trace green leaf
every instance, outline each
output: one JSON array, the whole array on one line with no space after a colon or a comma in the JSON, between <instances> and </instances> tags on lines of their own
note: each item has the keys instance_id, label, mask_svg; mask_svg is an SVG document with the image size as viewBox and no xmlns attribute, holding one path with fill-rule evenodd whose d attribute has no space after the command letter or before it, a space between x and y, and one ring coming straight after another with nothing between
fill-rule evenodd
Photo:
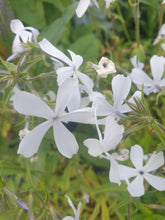
<instances>
[{"instance_id":1,"label":"green leaf","mask_svg":"<svg viewBox=\"0 0 165 220\"><path fill-rule=\"evenodd\" d=\"M56 45L59 41L60 40L62 35L66 29L66 26L71 19L75 13L76 7L77 7L77 3L75 3L67 7L62 16L62 17L56 20L42 31L40 35L48 39L52 44Z\"/></svg>"},{"instance_id":2,"label":"green leaf","mask_svg":"<svg viewBox=\"0 0 165 220\"><path fill-rule=\"evenodd\" d=\"M74 51L76 53L84 57L84 62L91 61L95 61L97 59L100 48L100 42L96 37L94 34L88 34L86 35L85 35L79 39L74 43L70 45L70 49Z\"/></svg>"},{"instance_id":3,"label":"green leaf","mask_svg":"<svg viewBox=\"0 0 165 220\"><path fill-rule=\"evenodd\" d=\"M17 66L15 64L5 61L1 58L0 57L0 61L5 68L10 71L16 72L17 70Z\"/></svg>"},{"instance_id":4,"label":"green leaf","mask_svg":"<svg viewBox=\"0 0 165 220\"><path fill-rule=\"evenodd\" d=\"M101 220L109 220L109 212L107 207L105 195L102 196L101 205L101 211L102 209L101 214Z\"/></svg>"},{"instance_id":5,"label":"green leaf","mask_svg":"<svg viewBox=\"0 0 165 220\"><path fill-rule=\"evenodd\" d=\"M12 92L15 85L13 85L4 89L3 100L3 107L4 109L7 104Z\"/></svg>"}]
</instances>

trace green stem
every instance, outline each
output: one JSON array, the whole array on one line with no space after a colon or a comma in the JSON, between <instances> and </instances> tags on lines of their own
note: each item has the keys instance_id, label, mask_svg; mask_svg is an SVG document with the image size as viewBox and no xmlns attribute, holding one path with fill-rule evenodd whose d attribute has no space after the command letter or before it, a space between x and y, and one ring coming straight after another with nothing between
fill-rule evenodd
<instances>
[{"instance_id":1,"label":"green stem","mask_svg":"<svg viewBox=\"0 0 165 220\"><path fill-rule=\"evenodd\" d=\"M117 11L120 16L122 19L122 21L121 21L125 36L129 42L130 40L131 42L131 39L128 32L125 22L125 20L124 19L121 11L118 3L118 0L116 2Z\"/></svg>"},{"instance_id":2,"label":"green stem","mask_svg":"<svg viewBox=\"0 0 165 220\"><path fill-rule=\"evenodd\" d=\"M161 7L159 13L159 29L160 29L162 24L163 18L163 10L165 6L163 5L165 4L161 5Z\"/></svg>"},{"instance_id":3,"label":"green stem","mask_svg":"<svg viewBox=\"0 0 165 220\"><path fill-rule=\"evenodd\" d=\"M140 15L139 8L139 0L136 0L135 11L135 36L137 44L138 47L140 44L140 30L139 19Z\"/></svg>"},{"instance_id":4,"label":"green stem","mask_svg":"<svg viewBox=\"0 0 165 220\"><path fill-rule=\"evenodd\" d=\"M155 131L157 136L158 136L163 145L165 146L165 135L159 125L157 121L156 120L155 118L151 123L151 125Z\"/></svg>"},{"instance_id":5,"label":"green stem","mask_svg":"<svg viewBox=\"0 0 165 220\"><path fill-rule=\"evenodd\" d=\"M31 172L29 164L29 159L26 159L26 168L27 180L30 187L33 187L33 183L32 179Z\"/></svg>"}]
</instances>

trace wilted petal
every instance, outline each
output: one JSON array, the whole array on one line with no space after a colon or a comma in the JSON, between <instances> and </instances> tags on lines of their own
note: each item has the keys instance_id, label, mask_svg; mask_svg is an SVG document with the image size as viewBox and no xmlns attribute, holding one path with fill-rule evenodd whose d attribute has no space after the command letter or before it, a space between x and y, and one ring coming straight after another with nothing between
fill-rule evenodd
<instances>
[{"instance_id":1,"label":"wilted petal","mask_svg":"<svg viewBox=\"0 0 165 220\"><path fill-rule=\"evenodd\" d=\"M96 157L100 155L104 152L103 146L101 144L99 140L95 139L87 139L83 142L84 144L88 149L88 152L91 156Z\"/></svg>"},{"instance_id":2,"label":"wilted petal","mask_svg":"<svg viewBox=\"0 0 165 220\"><path fill-rule=\"evenodd\" d=\"M37 96L30 93L26 92L20 90L15 87L14 92L15 92L14 97L14 106L15 110L19 112L20 113L31 116L35 116L44 118L49 119L53 117L54 117L54 112L50 109L48 105L38 97Z\"/></svg>"},{"instance_id":3,"label":"wilted petal","mask_svg":"<svg viewBox=\"0 0 165 220\"><path fill-rule=\"evenodd\" d=\"M22 155L27 158L30 157L37 152L41 142L44 136L48 130L52 125L53 124L49 121L47 121L42 123L29 132L22 140L19 145L18 151L17 153Z\"/></svg>"},{"instance_id":4,"label":"wilted petal","mask_svg":"<svg viewBox=\"0 0 165 220\"><path fill-rule=\"evenodd\" d=\"M164 70L165 61L164 57L160 56L162 57L160 57L156 55L154 55L150 60L150 64L153 77L155 81L159 81L161 78L163 74Z\"/></svg>"},{"instance_id":5,"label":"wilted petal","mask_svg":"<svg viewBox=\"0 0 165 220\"><path fill-rule=\"evenodd\" d=\"M131 81L129 77L125 77L122 75L119 75L115 76L112 80L112 87L113 95L114 105L116 109L121 106L124 101L127 97L131 87Z\"/></svg>"},{"instance_id":6,"label":"wilted petal","mask_svg":"<svg viewBox=\"0 0 165 220\"><path fill-rule=\"evenodd\" d=\"M56 101L55 112L56 115L58 115L64 111L69 101L71 96L72 96L74 89L77 84L77 79L69 78L67 79L63 82L63 83L58 89Z\"/></svg>"},{"instance_id":7,"label":"wilted petal","mask_svg":"<svg viewBox=\"0 0 165 220\"><path fill-rule=\"evenodd\" d=\"M144 180L143 176L139 175L128 185L127 189L129 193L130 193L132 197L139 197L143 195L144 195Z\"/></svg>"},{"instance_id":8,"label":"wilted petal","mask_svg":"<svg viewBox=\"0 0 165 220\"><path fill-rule=\"evenodd\" d=\"M76 10L76 13L78 17L82 17L86 11L89 6L90 2L90 0L80 0L79 4Z\"/></svg>"},{"instance_id":9,"label":"wilted petal","mask_svg":"<svg viewBox=\"0 0 165 220\"><path fill-rule=\"evenodd\" d=\"M47 54L67 64L70 66L74 65L73 64L71 60L62 52L52 45L48 40L44 38L43 40L39 42L39 45L41 49L42 50Z\"/></svg>"},{"instance_id":10,"label":"wilted petal","mask_svg":"<svg viewBox=\"0 0 165 220\"><path fill-rule=\"evenodd\" d=\"M25 210L29 210L29 208L25 203L18 199L17 200L17 205L21 208Z\"/></svg>"},{"instance_id":11,"label":"wilted petal","mask_svg":"<svg viewBox=\"0 0 165 220\"><path fill-rule=\"evenodd\" d=\"M68 158L70 158L74 155L72 154L76 154L78 150L78 145L74 136L60 121L56 121L53 126L54 136L55 142L58 149L60 153L64 156Z\"/></svg>"},{"instance_id":12,"label":"wilted petal","mask_svg":"<svg viewBox=\"0 0 165 220\"><path fill-rule=\"evenodd\" d=\"M130 157L132 162L136 169L141 169L143 166L143 152L142 148L138 145L133 145L135 146L131 147L130 153Z\"/></svg>"},{"instance_id":13,"label":"wilted petal","mask_svg":"<svg viewBox=\"0 0 165 220\"><path fill-rule=\"evenodd\" d=\"M20 31L24 29L24 26L22 22L18 19L13 19L12 21L11 19L10 25L11 31L15 34L19 33Z\"/></svg>"},{"instance_id":14,"label":"wilted petal","mask_svg":"<svg viewBox=\"0 0 165 220\"><path fill-rule=\"evenodd\" d=\"M164 163L164 159L163 152L161 151L157 153L155 152L152 154L147 163L144 167L144 169L147 173L148 172L156 170L161 167Z\"/></svg>"},{"instance_id":15,"label":"wilted petal","mask_svg":"<svg viewBox=\"0 0 165 220\"><path fill-rule=\"evenodd\" d=\"M151 174L147 174L149 173L145 174L144 178L147 180L150 185L151 185L156 189L160 191L164 191L165 189L165 178L157 176L155 176Z\"/></svg>"}]
</instances>

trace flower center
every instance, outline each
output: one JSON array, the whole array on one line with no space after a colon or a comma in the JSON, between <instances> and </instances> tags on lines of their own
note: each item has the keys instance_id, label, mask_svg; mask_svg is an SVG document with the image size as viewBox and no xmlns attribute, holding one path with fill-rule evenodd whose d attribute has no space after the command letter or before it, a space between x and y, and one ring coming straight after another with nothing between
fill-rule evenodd
<instances>
[{"instance_id":1,"label":"flower center","mask_svg":"<svg viewBox=\"0 0 165 220\"><path fill-rule=\"evenodd\" d=\"M144 175L144 171L140 170L139 173L140 175Z\"/></svg>"}]
</instances>

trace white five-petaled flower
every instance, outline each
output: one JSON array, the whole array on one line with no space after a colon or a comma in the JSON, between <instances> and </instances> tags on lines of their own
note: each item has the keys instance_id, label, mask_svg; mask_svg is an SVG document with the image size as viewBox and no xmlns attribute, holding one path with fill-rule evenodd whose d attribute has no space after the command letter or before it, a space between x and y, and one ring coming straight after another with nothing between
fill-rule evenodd
<instances>
[{"instance_id":1,"label":"white five-petaled flower","mask_svg":"<svg viewBox=\"0 0 165 220\"><path fill-rule=\"evenodd\" d=\"M131 81L129 77L125 77L122 75L117 75L112 80L113 103L113 106L107 102L104 98L97 98L97 100L95 100L96 106L96 112L98 116L101 116L112 115L115 117L123 117L123 113L126 113L131 111L130 107L126 104L124 102L127 97L129 92L131 88ZM135 94L129 99L129 102L134 103L133 97L135 97L135 96L140 98L141 94L138 90L137 92L133 93Z\"/></svg>"},{"instance_id":2,"label":"white five-petaled flower","mask_svg":"<svg viewBox=\"0 0 165 220\"><path fill-rule=\"evenodd\" d=\"M59 151L62 155L66 157L71 158L73 154L76 154L78 150L78 145L76 140L72 133L67 129L63 123L68 123L69 121L73 122L88 123L95 123L94 113L90 108L86 108L74 111L69 113L65 112L66 105L69 100L69 97L72 93L74 89L74 85L75 83L73 79L67 79L58 90L57 95L55 110L54 111L43 101L35 95L31 94L27 92L21 91L19 89L15 89L14 102L14 106L15 110L19 112L26 115L40 117L48 120L43 122L28 133L22 140L19 145L18 153L23 155L25 157L30 157L37 152L40 144L44 136L50 127L53 126L53 132L56 145Z\"/></svg>"},{"instance_id":3,"label":"white five-petaled flower","mask_svg":"<svg viewBox=\"0 0 165 220\"><path fill-rule=\"evenodd\" d=\"M151 185L156 189L160 191L164 191L165 189L165 178L153 175L148 172L156 171L159 168L164 164L164 158L162 150L158 153L154 152L149 159L145 166L143 166L143 157L144 157L143 153L143 149L138 145L134 145L131 149L130 154L130 158L135 168L131 168L123 165L118 165L118 170L120 178L120 180L124 180L128 183L128 187L127 188L130 194L134 197L139 197L143 195L144 195L144 179ZM134 177L136 178L130 183L129 184L128 179Z\"/></svg>"},{"instance_id":4,"label":"white five-petaled flower","mask_svg":"<svg viewBox=\"0 0 165 220\"><path fill-rule=\"evenodd\" d=\"M145 72L138 68L134 68L131 73L130 76L132 80L136 85L139 88L137 89L142 89L142 86L144 86L144 92L147 96L148 95L152 92L154 92L154 93L162 90L161 87L165 86L165 78L161 79L163 75L165 62L165 58L161 56L162 57L155 55L151 58L150 63L153 79L150 78Z\"/></svg>"},{"instance_id":5,"label":"white five-petaled flower","mask_svg":"<svg viewBox=\"0 0 165 220\"><path fill-rule=\"evenodd\" d=\"M69 50L67 51L70 53L72 60L69 59L66 55L51 44L48 40L44 39L39 43L40 48L47 54L52 57L57 59L65 64L66 66L58 68L56 72L57 72L57 81L59 86L67 79L71 77L73 77L76 83L75 86L74 91L71 97L69 98L71 99L70 102L71 104L67 106L70 112L71 111L79 108L80 104L81 96L79 85L79 80L81 81L83 85L84 85L88 88L93 88L93 82L87 75L82 73L79 71L78 70L81 65L83 61L83 58L79 55L77 55L73 52Z\"/></svg>"},{"instance_id":6,"label":"white five-petaled flower","mask_svg":"<svg viewBox=\"0 0 165 220\"><path fill-rule=\"evenodd\" d=\"M23 23L18 19L13 19L12 21L11 19L10 26L11 30L15 35L15 37L13 41L12 48L12 55L6 60L8 61L12 61L12 60L17 58L21 56L22 54L27 52L27 43L30 42L34 41L35 43L37 40L37 38L39 34L39 31L36 29L32 27L24 27Z\"/></svg>"},{"instance_id":7,"label":"white five-petaled flower","mask_svg":"<svg viewBox=\"0 0 165 220\"><path fill-rule=\"evenodd\" d=\"M74 218L70 216L67 216L62 219L64 220L79 220L81 205L82 205L80 201L77 208L78 209L76 209L71 200L69 197L70 196L64 195L67 197L69 205L70 205L73 210L75 217Z\"/></svg>"}]
</instances>

